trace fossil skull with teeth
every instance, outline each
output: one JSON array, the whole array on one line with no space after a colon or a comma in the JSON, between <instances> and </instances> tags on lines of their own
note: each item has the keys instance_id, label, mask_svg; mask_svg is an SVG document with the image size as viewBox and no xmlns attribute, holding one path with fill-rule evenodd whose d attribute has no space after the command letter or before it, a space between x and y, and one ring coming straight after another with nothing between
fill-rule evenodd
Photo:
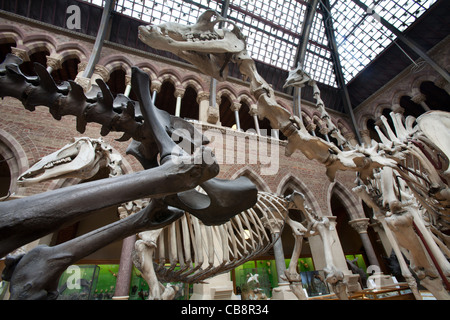
<instances>
[{"instance_id":1,"label":"fossil skull with teeth","mask_svg":"<svg viewBox=\"0 0 450 320\"><path fill-rule=\"evenodd\" d=\"M216 12L212 10L208 10L200 15L196 23L192 25L184 25L169 22L158 25L139 26L139 39L153 48L172 52L181 58L193 64L197 67L204 73L220 80L224 80L227 75L227 64L231 61L233 54L246 50L246 44L245 39L238 27L233 22L222 17ZM232 26L231 30L227 28L228 25Z\"/></svg>"},{"instance_id":2,"label":"fossil skull with teeth","mask_svg":"<svg viewBox=\"0 0 450 320\"><path fill-rule=\"evenodd\" d=\"M74 177L79 178L86 179L90 178L96 174L101 164L102 159L108 159L108 166L117 166L120 171L119 164L115 163L115 156L110 148L105 148L106 145L102 139L93 139L85 137L73 138L75 140L57 151L44 157L18 177L18 183L23 186L28 186L36 183L58 178L70 178ZM104 157L101 153L107 153L109 157ZM76 176L72 173L76 172Z\"/></svg>"}]
</instances>

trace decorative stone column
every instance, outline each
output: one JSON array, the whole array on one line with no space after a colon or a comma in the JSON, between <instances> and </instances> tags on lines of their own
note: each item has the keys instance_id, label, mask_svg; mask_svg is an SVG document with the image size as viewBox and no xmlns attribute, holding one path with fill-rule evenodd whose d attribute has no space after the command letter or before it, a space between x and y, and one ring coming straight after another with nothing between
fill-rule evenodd
<instances>
[{"instance_id":1,"label":"decorative stone column","mask_svg":"<svg viewBox=\"0 0 450 320\"><path fill-rule=\"evenodd\" d=\"M152 80L151 83L152 101L155 104L157 94L159 93L162 86L162 83L158 80Z\"/></svg>"},{"instance_id":2,"label":"decorative stone column","mask_svg":"<svg viewBox=\"0 0 450 320\"><path fill-rule=\"evenodd\" d=\"M258 113L257 105L256 104L252 104L250 107L249 114L253 117L256 131L258 135L261 135L260 126L259 128Z\"/></svg>"},{"instance_id":3,"label":"decorative stone column","mask_svg":"<svg viewBox=\"0 0 450 320\"><path fill-rule=\"evenodd\" d=\"M18 57L24 61L25 62L30 61L30 59L27 51L23 49L15 47L11 47L11 50L12 54Z\"/></svg>"},{"instance_id":4,"label":"decorative stone column","mask_svg":"<svg viewBox=\"0 0 450 320\"><path fill-rule=\"evenodd\" d=\"M106 82L109 80L109 70L105 67L101 65L97 65L95 66L93 74L91 78L84 78L83 73L87 65L87 61L83 61L78 64L78 73L75 79L76 83L83 87L84 92L88 92L91 89L92 85L96 85L96 79L101 79Z\"/></svg>"},{"instance_id":5,"label":"decorative stone column","mask_svg":"<svg viewBox=\"0 0 450 320\"><path fill-rule=\"evenodd\" d=\"M367 230L369 223L370 219L368 218L358 218L360 219L356 219L349 221L349 224L358 232L360 236L367 256L369 260L369 264L371 265L378 266L379 268L379 263L376 257L376 255L367 232Z\"/></svg>"},{"instance_id":6,"label":"decorative stone column","mask_svg":"<svg viewBox=\"0 0 450 320\"><path fill-rule=\"evenodd\" d=\"M180 117L181 109L181 102L183 95L184 97L185 89L183 88L176 88L174 94L175 98L176 96L176 101L175 116Z\"/></svg>"},{"instance_id":7,"label":"decorative stone column","mask_svg":"<svg viewBox=\"0 0 450 320\"><path fill-rule=\"evenodd\" d=\"M371 141L370 132L369 130L360 130L360 135L363 141L362 141L366 146L370 146L371 145Z\"/></svg>"},{"instance_id":8,"label":"decorative stone column","mask_svg":"<svg viewBox=\"0 0 450 320\"><path fill-rule=\"evenodd\" d=\"M125 77L125 81L126 87L124 93L125 96L128 97L129 97L129 95L131 91L131 76L127 75Z\"/></svg>"},{"instance_id":9,"label":"decorative stone column","mask_svg":"<svg viewBox=\"0 0 450 320\"><path fill-rule=\"evenodd\" d=\"M199 121L204 122L208 122L208 112L210 95L209 92L201 91L197 93L197 100L196 100L199 105ZM219 119L216 119L215 123Z\"/></svg>"},{"instance_id":10,"label":"decorative stone column","mask_svg":"<svg viewBox=\"0 0 450 320\"><path fill-rule=\"evenodd\" d=\"M136 235L133 235L123 239L118 274L116 282L116 286L114 295L112 299L115 300L128 300L129 296L131 276L133 267L132 257L132 253L136 240ZM138 211L142 209L145 205L143 201L137 199L137 201L125 203L118 207L118 213L121 220Z\"/></svg>"},{"instance_id":11,"label":"decorative stone column","mask_svg":"<svg viewBox=\"0 0 450 320\"><path fill-rule=\"evenodd\" d=\"M273 240L275 240L273 247L276 266L278 278L278 287L274 288L272 292L272 300L299 300L292 291L290 287L290 283L281 278L282 275L284 275L286 270L285 259L281 238L281 229L278 227L282 225L281 220L273 219L264 219L262 221L266 228L273 231L271 235Z\"/></svg>"},{"instance_id":12,"label":"decorative stone column","mask_svg":"<svg viewBox=\"0 0 450 320\"><path fill-rule=\"evenodd\" d=\"M233 102L230 108L234 113L235 116L236 130L240 131L241 129L239 115L239 110L241 106L241 103L237 102Z\"/></svg>"},{"instance_id":13,"label":"decorative stone column","mask_svg":"<svg viewBox=\"0 0 450 320\"><path fill-rule=\"evenodd\" d=\"M425 111L430 111L430 109L426 103L425 104L426 96L424 94L420 93L412 97L411 96L411 101L412 101L417 104L420 104Z\"/></svg>"},{"instance_id":14,"label":"decorative stone column","mask_svg":"<svg viewBox=\"0 0 450 320\"><path fill-rule=\"evenodd\" d=\"M46 58L47 62L47 72L51 74L53 70L58 70L62 68L62 61L60 57L51 56L47 56Z\"/></svg>"}]
</instances>

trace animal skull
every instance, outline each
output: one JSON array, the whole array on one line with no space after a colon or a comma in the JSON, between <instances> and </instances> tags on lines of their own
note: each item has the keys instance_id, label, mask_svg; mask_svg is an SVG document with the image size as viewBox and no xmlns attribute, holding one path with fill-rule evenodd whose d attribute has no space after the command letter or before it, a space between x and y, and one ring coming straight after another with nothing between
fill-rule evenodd
<instances>
[{"instance_id":1,"label":"animal skull","mask_svg":"<svg viewBox=\"0 0 450 320\"><path fill-rule=\"evenodd\" d=\"M208 10L199 16L197 22L193 25L184 25L170 22L157 25L139 26L139 39L154 48L171 52L195 65L200 71L217 79L224 80L227 74L227 63L232 60L232 55L245 50L246 46L245 39L240 30L233 22L222 17L215 10ZM221 24L229 24L233 26L232 31L224 27ZM217 24L222 26L216 27Z\"/></svg>"},{"instance_id":2,"label":"animal skull","mask_svg":"<svg viewBox=\"0 0 450 320\"><path fill-rule=\"evenodd\" d=\"M19 176L18 181L19 185L28 186L36 183L58 178L66 178L73 177L80 178L80 173L82 179L88 179L97 173L99 168L99 161L103 158L95 150L97 144L101 144L101 140L97 140L84 137L79 138L74 138L73 142L66 145L61 149L51 154L44 157L21 175Z\"/></svg>"},{"instance_id":3,"label":"animal skull","mask_svg":"<svg viewBox=\"0 0 450 320\"><path fill-rule=\"evenodd\" d=\"M303 87L311 81L312 79L308 73L301 68L300 64L299 63L296 69L290 71L283 87L284 88L291 86L296 87Z\"/></svg>"}]
</instances>

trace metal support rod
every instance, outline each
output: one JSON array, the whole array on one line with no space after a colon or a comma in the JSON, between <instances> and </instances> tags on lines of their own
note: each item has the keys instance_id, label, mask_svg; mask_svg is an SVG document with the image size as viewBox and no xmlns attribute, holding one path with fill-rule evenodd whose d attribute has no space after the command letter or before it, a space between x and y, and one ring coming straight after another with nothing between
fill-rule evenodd
<instances>
[{"instance_id":1,"label":"metal support rod","mask_svg":"<svg viewBox=\"0 0 450 320\"><path fill-rule=\"evenodd\" d=\"M302 26L302 32L300 40L295 59L294 68L299 64L303 67L304 62L306 53L307 46L310 35L311 28L315 14L318 2L318 0L311 0L307 8L305 19ZM295 87L293 90L293 111L295 115L302 119L301 110L301 88Z\"/></svg>"},{"instance_id":2,"label":"metal support rod","mask_svg":"<svg viewBox=\"0 0 450 320\"><path fill-rule=\"evenodd\" d=\"M450 76L448 72L427 55L425 51L417 44L413 41L404 36L402 32L383 18L377 14L377 20L390 31L397 36L397 38L405 44L417 54L443 77L446 81L450 83ZM369 12L369 7L363 3L359 0L351 0L366 12ZM372 14L376 14L371 9Z\"/></svg>"},{"instance_id":3,"label":"metal support rod","mask_svg":"<svg viewBox=\"0 0 450 320\"><path fill-rule=\"evenodd\" d=\"M91 78L94 70L95 66L99 60L104 41L109 30L110 21L111 13L114 8L116 0L106 0L101 19L99 28L94 45L91 55L87 64L86 68L83 73L83 77L87 78Z\"/></svg>"},{"instance_id":4,"label":"metal support rod","mask_svg":"<svg viewBox=\"0 0 450 320\"><path fill-rule=\"evenodd\" d=\"M241 129L239 115L239 111L237 110L234 111L235 117L236 127L237 131L240 131Z\"/></svg>"},{"instance_id":5,"label":"metal support rod","mask_svg":"<svg viewBox=\"0 0 450 320\"><path fill-rule=\"evenodd\" d=\"M347 113L350 116L352 125L356 135L359 144L362 144L362 139L359 132L354 115L349 95L343 74L334 32L332 20L329 0L323 0L321 3L323 14L323 19L325 27L325 32L330 46L334 69L336 77L337 84L341 91L343 99L343 103Z\"/></svg>"}]
</instances>

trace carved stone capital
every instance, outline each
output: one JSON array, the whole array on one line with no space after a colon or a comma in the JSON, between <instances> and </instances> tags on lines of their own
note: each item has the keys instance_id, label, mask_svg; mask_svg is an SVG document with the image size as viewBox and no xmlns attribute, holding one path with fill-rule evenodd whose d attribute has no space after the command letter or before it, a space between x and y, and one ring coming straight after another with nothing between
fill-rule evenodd
<instances>
[{"instance_id":1,"label":"carved stone capital","mask_svg":"<svg viewBox=\"0 0 450 320\"><path fill-rule=\"evenodd\" d=\"M162 84L159 80L152 80L151 83L151 91L154 92L154 91L159 92L161 88Z\"/></svg>"},{"instance_id":2,"label":"carved stone capital","mask_svg":"<svg viewBox=\"0 0 450 320\"><path fill-rule=\"evenodd\" d=\"M417 104L421 104L420 103L425 101L426 100L426 96L424 94L420 93L418 94L414 95L416 96L411 97L411 101L412 101Z\"/></svg>"},{"instance_id":3,"label":"carved stone capital","mask_svg":"<svg viewBox=\"0 0 450 320\"><path fill-rule=\"evenodd\" d=\"M239 110L242 105L240 102L233 102L230 107L230 108L233 112L235 111L239 111Z\"/></svg>"},{"instance_id":4,"label":"carved stone capital","mask_svg":"<svg viewBox=\"0 0 450 320\"><path fill-rule=\"evenodd\" d=\"M256 104L252 104L250 107L249 113L252 117L256 115L257 117L258 113L258 109Z\"/></svg>"},{"instance_id":5,"label":"carved stone capital","mask_svg":"<svg viewBox=\"0 0 450 320\"><path fill-rule=\"evenodd\" d=\"M391 108L394 113L398 113L403 114L405 110L405 109L398 104L396 104L391 107Z\"/></svg>"},{"instance_id":6,"label":"carved stone capital","mask_svg":"<svg viewBox=\"0 0 450 320\"><path fill-rule=\"evenodd\" d=\"M310 122L306 127L307 131L312 132L316 130L317 126L317 125L312 122Z\"/></svg>"},{"instance_id":7,"label":"carved stone capital","mask_svg":"<svg viewBox=\"0 0 450 320\"><path fill-rule=\"evenodd\" d=\"M125 77L125 84L126 86L131 85L131 76L127 75Z\"/></svg>"},{"instance_id":8,"label":"carved stone capital","mask_svg":"<svg viewBox=\"0 0 450 320\"><path fill-rule=\"evenodd\" d=\"M78 73L79 73L83 72L86 68L87 64L87 61L80 61L82 62L78 63L77 68Z\"/></svg>"},{"instance_id":9,"label":"carved stone capital","mask_svg":"<svg viewBox=\"0 0 450 320\"><path fill-rule=\"evenodd\" d=\"M349 223L359 234L366 233L367 233L367 229L369 224L369 218L359 218L361 219L356 219L349 221Z\"/></svg>"},{"instance_id":10,"label":"carved stone capital","mask_svg":"<svg viewBox=\"0 0 450 320\"><path fill-rule=\"evenodd\" d=\"M209 100L210 96L209 92L202 91L197 94L197 103L201 104L200 103L200 102L205 100Z\"/></svg>"},{"instance_id":11,"label":"carved stone capital","mask_svg":"<svg viewBox=\"0 0 450 320\"><path fill-rule=\"evenodd\" d=\"M182 98L184 96L185 90L184 88L176 88L174 92L174 96L177 98Z\"/></svg>"},{"instance_id":12,"label":"carved stone capital","mask_svg":"<svg viewBox=\"0 0 450 320\"><path fill-rule=\"evenodd\" d=\"M81 86L83 88L84 92L87 92L89 89L91 84L91 80L89 78L81 77L83 76L78 76L75 78L75 82Z\"/></svg>"},{"instance_id":13,"label":"carved stone capital","mask_svg":"<svg viewBox=\"0 0 450 320\"><path fill-rule=\"evenodd\" d=\"M52 68L52 70L57 70L62 68L62 64L61 59L57 57L48 56L46 57L47 63L47 67L48 67Z\"/></svg>"},{"instance_id":14,"label":"carved stone capital","mask_svg":"<svg viewBox=\"0 0 450 320\"><path fill-rule=\"evenodd\" d=\"M11 47L11 52L14 56L15 55L20 58L25 62L30 61L30 59L28 54L26 50L14 47Z\"/></svg>"},{"instance_id":15,"label":"carved stone capital","mask_svg":"<svg viewBox=\"0 0 450 320\"><path fill-rule=\"evenodd\" d=\"M101 65L96 65L94 69L94 73L93 77L96 75L105 81L105 82L109 80L110 75L109 70L105 67Z\"/></svg>"},{"instance_id":16,"label":"carved stone capital","mask_svg":"<svg viewBox=\"0 0 450 320\"><path fill-rule=\"evenodd\" d=\"M219 119L220 114L219 110L220 109L215 107L209 106L207 112L207 122L212 124L216 124Z\"/></svg>"},{"instance_id":17,"label":"carved stone capital","mask_svg":"<svg viewBox=\"0 0 450 320\"><path fill-rule=\"evenodd\" d=\"M321 126L323 127L320 127L319 132L323 135L325 135L329 133L329 129L325 126Z\"/></svg>"},{"instance_id":18,"label":"carved stone capital","mask_svg":"<svg viewBox=\"0 0 450 320\"><path fill-rule=\"evenodd\" d=\"M360 132L361 137L370 137L370 131L368 130L362 130L358 131Z\"/></svg>"}]
</instances>

